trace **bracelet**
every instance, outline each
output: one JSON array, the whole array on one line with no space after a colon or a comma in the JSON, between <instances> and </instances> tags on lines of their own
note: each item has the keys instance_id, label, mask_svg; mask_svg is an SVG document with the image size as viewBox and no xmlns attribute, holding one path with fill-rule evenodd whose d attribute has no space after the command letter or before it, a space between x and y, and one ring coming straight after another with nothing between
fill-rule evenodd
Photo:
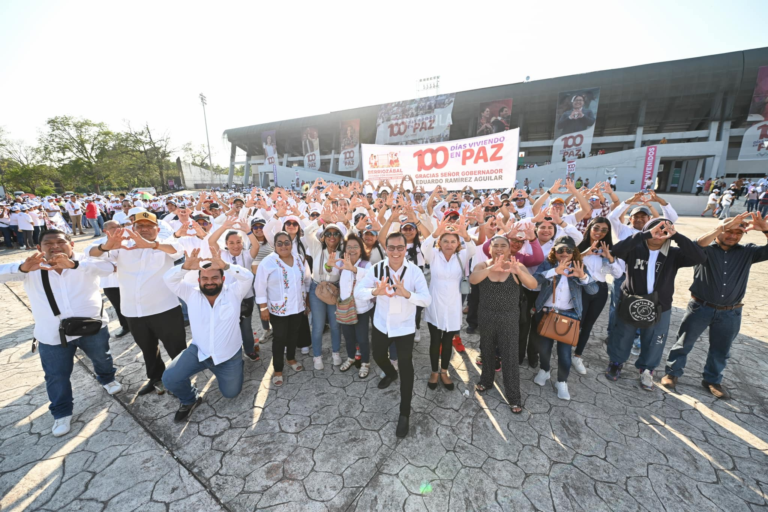
<instances>
[{"instance_id":1,"label":"bracelet","mask_svg":"<svg viewBox=\"0 0 768 512\"><path fill-rule=\"evenodd\" d=\"M78 268L80 266L80 262L76 260L74 260L74 267L72 268L73 270Z\"/></svg>"},{"instance_id":2,"label":"bracelet","mask_svg":"<svg viewBox=\"0 0 768 512\"><path fill-rule=\"evenodd\" d=\"M764 234L768 234L768 230L763 230L762 233Z\"/></svg>"},{"instance_id":3,"label":"bracelet","mask_svg":"<svg viewBox=\"0 0 768 512\"><path fill-rule=\"evenodd\" d=\"M97 249L102 252L109 252L107 251L106 250L102 248L102 244L101 243L97 245Z\"/></svg>"},{"instance_id":4,"label":"bracelet","mask_svg":"<svg viewBox=\"0 0 768 512\"><path fill-rule=\"evenodd\" d=\"M259 308L260 311L267 311L268 308L264 307L266 308Z\"/></svg>"}]
</instances>

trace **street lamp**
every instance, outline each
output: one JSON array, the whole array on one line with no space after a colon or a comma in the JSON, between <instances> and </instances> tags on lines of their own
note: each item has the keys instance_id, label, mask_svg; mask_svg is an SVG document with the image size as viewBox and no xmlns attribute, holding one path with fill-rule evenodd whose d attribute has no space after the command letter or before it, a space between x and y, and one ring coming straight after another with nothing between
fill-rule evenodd
<instances>
[{"instance_id":1,"label":"street lamp","mask_svg":"<svg viewBox=\"0 0 768 512\"><path fill-rule=\"evenodd\" d=\"M202 93L200 93L199 97L201 101L203 109L204 115L205 124L207 141L209 153L209 163L212 174L215 172L212 162L212 155L211 151L209 138L208 134L207 119L205 108L207 101L205 95Z\"/></svg>"}]
</instances>

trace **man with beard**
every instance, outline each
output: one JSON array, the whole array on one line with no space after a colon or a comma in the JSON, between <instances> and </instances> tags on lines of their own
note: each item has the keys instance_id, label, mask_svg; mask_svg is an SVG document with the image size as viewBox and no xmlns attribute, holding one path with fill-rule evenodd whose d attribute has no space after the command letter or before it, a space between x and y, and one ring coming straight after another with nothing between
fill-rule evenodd
<instances>
[{"instance_id":1,"label":"man with beard","mask_svg":"<svg viewBox=\"0 0 768 512\"><path fill-rule=\"evenodd\" d=\"M168 390L180 399L181 404L174 418L175 423L184 421L201 402L202 398L191 384L190 377L205 370L209 370L216 376L219 388L224 397L233 398L241 392L243 381L242 341L240 326L240 303L250 290L254 275L245 268L224 262L217 247L210 246L211 256L209 261L201 260L199 248L187 255L183 265L173 267L164 274L163 278L167 286L180 298L188 304L192 337L191 344L169 364L163 376L163 383ZM187 283L184 278L189 271L198 272L198 286ZM232 280L232 284L223 285L228 278Z\"/></svg>"}]
</instances>

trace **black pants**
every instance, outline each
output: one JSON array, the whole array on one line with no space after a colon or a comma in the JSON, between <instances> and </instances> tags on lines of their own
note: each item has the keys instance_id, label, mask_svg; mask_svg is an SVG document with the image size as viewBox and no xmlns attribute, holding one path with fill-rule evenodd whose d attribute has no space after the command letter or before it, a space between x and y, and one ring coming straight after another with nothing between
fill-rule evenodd
<instances>
[{"instance_id":1,"label":"black pants","mask_svg":"<svg viewBox=\"0 0 768 512\"><path fill-rule=\"evenodd\" d=\"M398 364L400 375L400 390L401 394L400 415L409 416L414 382L414 373L412 356L415 333L397 337L391 337L380 331L374 326L371 340L373 357L380 369L390 378L395 378L399 375L389 359L388 350L390 343L395 343L398 355Z\"/></svg>"},{"instance_id":2,"label":"black pants","mask_svg":"<svg viewBox=\"0 0 768 512\"><path fill-rule=\"evenodd\" d=\"M608 299L608 285L604 282L598 282L599 289L597 293L593 295L582 293L582 310L581 328L577 346L575 352L575 356L581 356L584 350L591 333L592 328L599 317Z\"/></svg>"},{"instance_id":3,"label":"black pants","mask_svg":"<svg viewBox=\"0 0 768 512\"><path fill-rule=\"evenodd\" d=\"M272 345L273 355L273 366L274 372L282 373L284 366L284 350L286 359L290 361L295 360L296 347L303 323L306 317L303 311L292 315L284 316L278 316L270 313L270 321L273 331L273 341Z\"/></svg>"},{"instance_id":4,"label":"black pants","mask_svg":"<svg viewBox=\"0 0 768 512\"><path fill-rule=\"evenodd\" d=\"M441 363L440 367L444 370L448 369L450 364L450 360L452 356L452 339L459 331L454 331L450 332L441 330L432 324L428 322L428 327L430 335L430 346L429 350L432 372L438 372L438 362L441 358Z\"/></svg>"},{"instance_id":5,"label":"black pants","mask_svg":"<svg viewBox=\"0 0 768 512\"><path fill-rule=\"evenodd\" d=\"M115 287L111 288L103 288L104 293L113 306L114 308L120 324L122 328L130 330L127 320L122 314L120 304L121 304L119 287Z\"/></svg>"},{"instance_id":6,"label":"black pants","mask_svg":"<svg viewBox=\"0 0 768 512\"><path fill-rule=\"evenodd\" d=\"M158 314L142 317L126 317L131 332L137 345L141 348L144 357L148 378L152 381L160 381L166 368L161 356L158 341L162 341L163 345L171 359L175 359L186 347L186 336L182 311L180 305L167 311Z\"/></svg>"},{"instance_id":7,"label":"black pants","mask_svg":"<svg viewBox=\"0 0 768 512\"><path fill-rule=\"evenodd\" d=\"M702 187L696 187L696 191L695 196L699 196L702 191Z\"/></svg>"},{"instance_id":8,"label":"black pants","mask_svg":"<svg viewBox=\"0 0 768 512\"><path fill-rule=\"evenodd\" d=\"M468 313L466 319L468 327L478 328L478 311L480 299L480 289L478 285L472 285L470 293L468 297Z\"/></svg>"}]
</instances>

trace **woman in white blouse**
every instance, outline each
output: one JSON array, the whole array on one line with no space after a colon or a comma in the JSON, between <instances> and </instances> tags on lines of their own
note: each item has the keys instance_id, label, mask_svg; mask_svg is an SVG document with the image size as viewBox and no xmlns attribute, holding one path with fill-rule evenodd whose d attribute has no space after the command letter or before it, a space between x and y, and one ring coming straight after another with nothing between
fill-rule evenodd
<instances>
[{"instance_id":1,"label":"woman in white blouse","mask_svg":"<svg viewBox=\"0 0 768 512\"><path fill-rule=\"evenodd\" d=\"M465 224L450 225L443 219L435 232L426 239L421 246L425 262L430 265L431 277L429 288L433 300L424 312L430 335L430 356L432 371L428 383L429 389L437 389L438 377L447 390L454 390L454 385L447 373L452 353L452 339L460 331L462 322L462 297L459 284L468 274L469 261L476 252L476 247L467 233ZM462 250L461 239L465 241L466 250ZM435 240L438 240L438 250L435 250ZM438 368L438 359L441 359L440 372Z\"/></svg>"},{"instance_id":2,"label":"woman in white blouse","mask_svg":"<svg viewBox=\"0 0 768 512\"><path fill-rule=\"evenodd\" d=\"M271 322L273 329L273 361L274 375L272 381L275 386L282 386L283 354L285 349L288 364L295 371L300 371L304 368L295 360L296 344L303 316L309 314L309 305L307 294L311 280L306 262L302 257L294 257L292 250L292 239L286 232L280 232L274 235L275 252L266 257L258 267L255 282L255 296L262 320Z\"/></svg>"},{"instance_id":3,"label":"woman in white blouse","mask_svg":"<svg viewBox=\"0 0 768 512\"><path fill-rule=\"evenodd\" d=\"M586 228L584 240L577 247L581 253L584 264L590 274L598 286L598 292L593 295L582 293L582 308L581 329L579 338L572 362L573 369L578 373L583 375L587 373L581 357L595 323L599 317L608 299L608 286L606 282L606 276L610 274L615 280L622 276L624 269L620 261L611 254L613 244L612 239L612 228L609 220L604 217L596 217L590 221Z\"/></svg>"}]
</instances>

